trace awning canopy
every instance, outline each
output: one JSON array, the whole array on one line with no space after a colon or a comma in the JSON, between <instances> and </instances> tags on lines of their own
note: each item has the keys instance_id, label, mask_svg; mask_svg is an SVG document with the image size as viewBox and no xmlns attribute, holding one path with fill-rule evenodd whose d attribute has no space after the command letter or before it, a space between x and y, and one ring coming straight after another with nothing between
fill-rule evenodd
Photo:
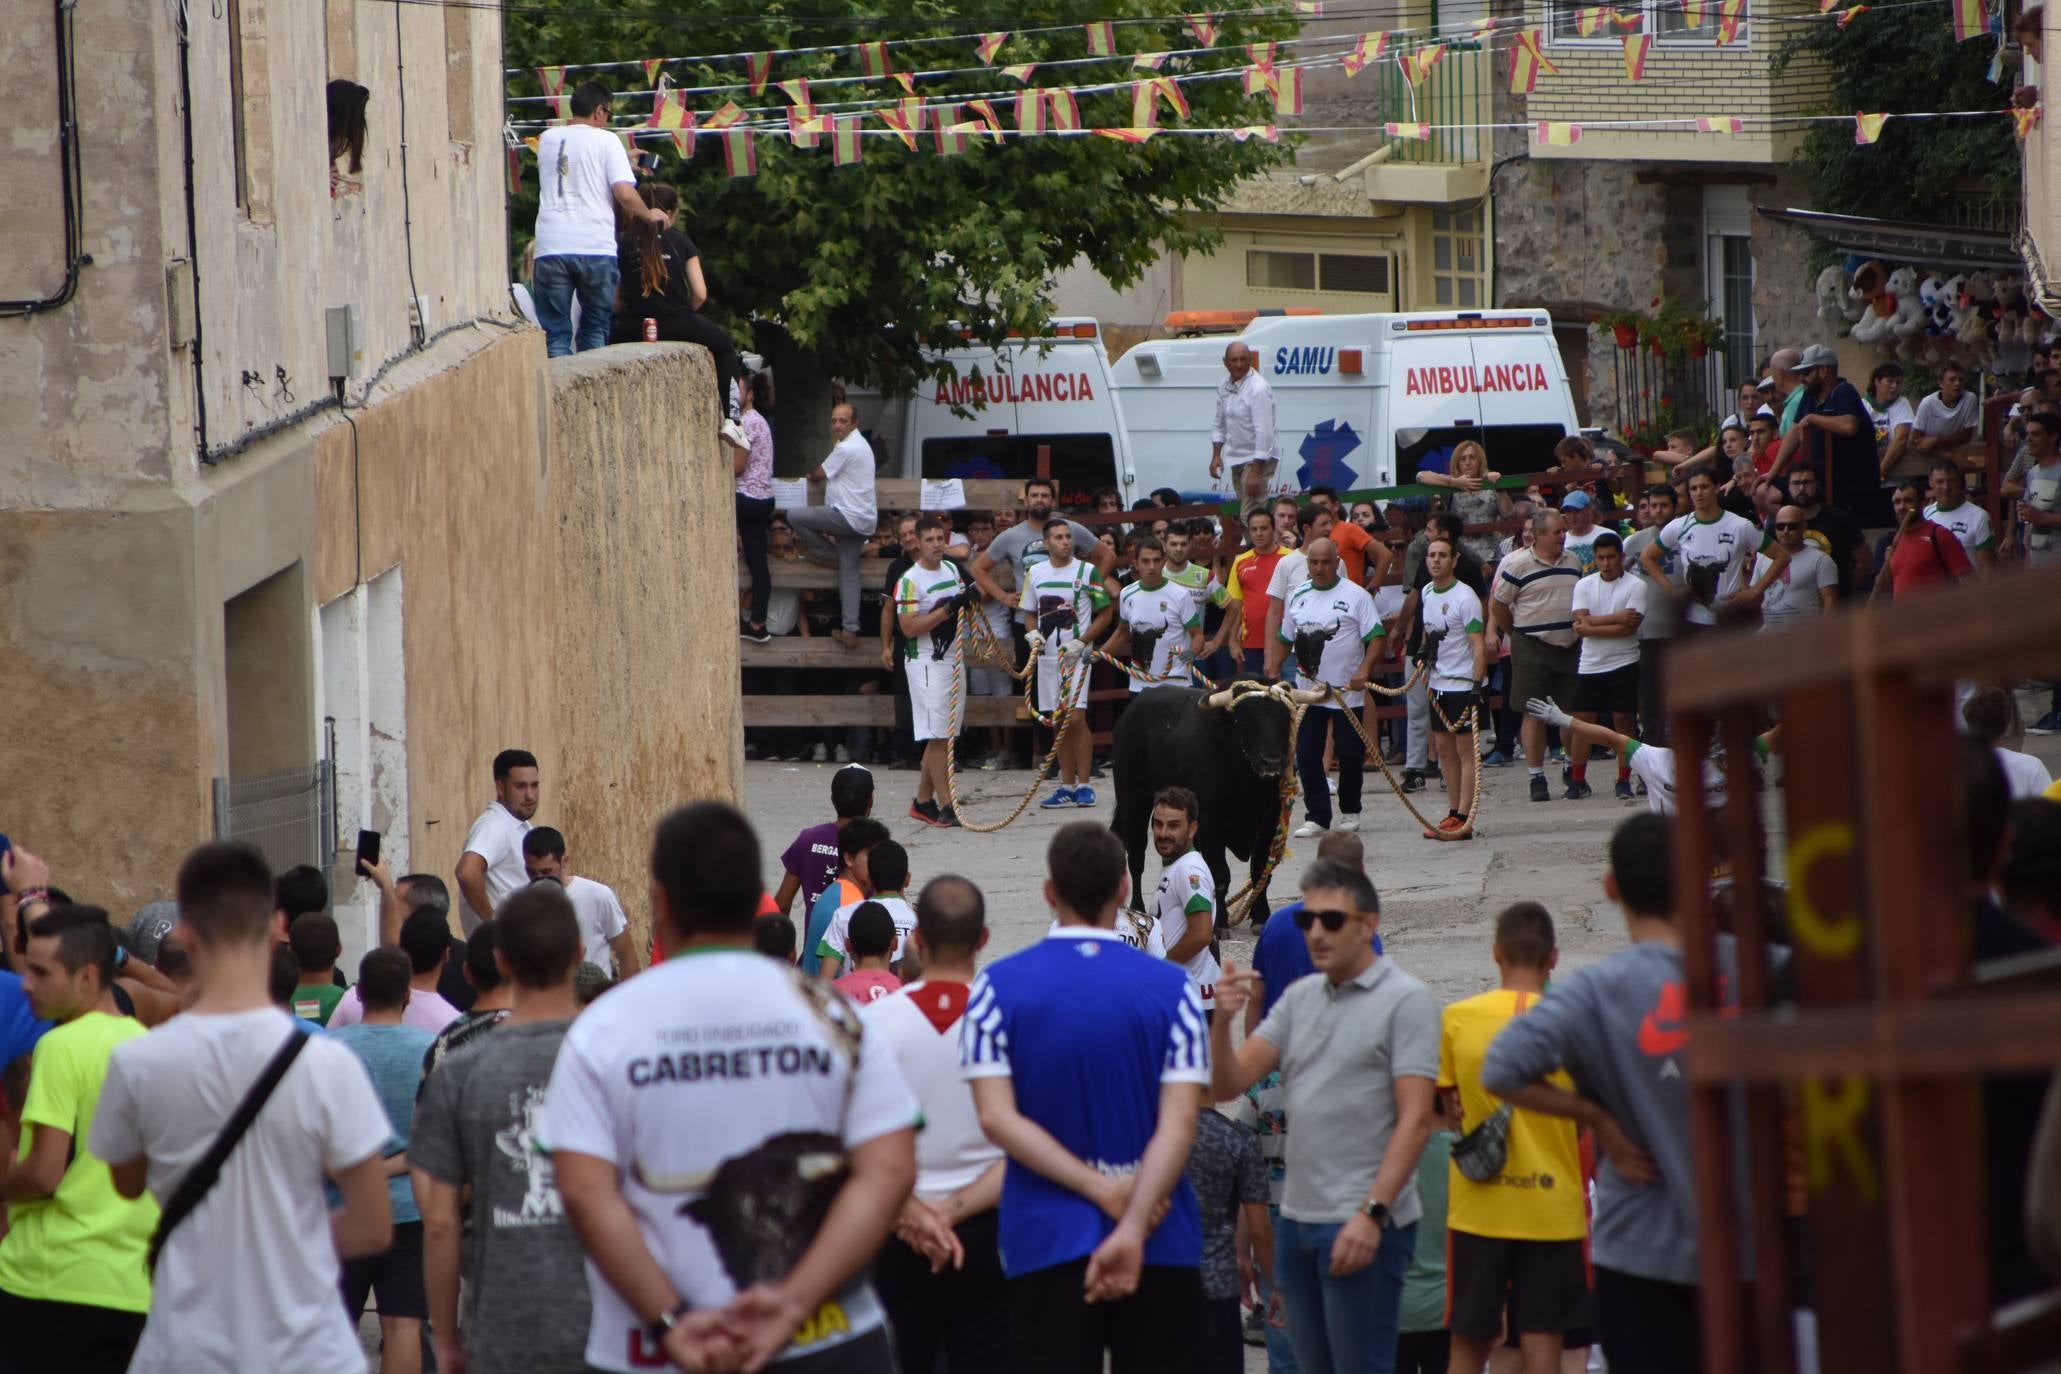
<instances>
[{"instance_id":1,"label":"awning canopy","mask_svg":"<svg viewBox=\"0 0 2061 1374\"><path fill-rule=\"evenodd\" d=\"M1884 220L1790 208L1757 207L1759 215L1802 230L1846 252L1898 262L1910 262L1932 267L1969 271L2022 273L2025 267L2011 232Z\"/></svg>"}]
</instances>

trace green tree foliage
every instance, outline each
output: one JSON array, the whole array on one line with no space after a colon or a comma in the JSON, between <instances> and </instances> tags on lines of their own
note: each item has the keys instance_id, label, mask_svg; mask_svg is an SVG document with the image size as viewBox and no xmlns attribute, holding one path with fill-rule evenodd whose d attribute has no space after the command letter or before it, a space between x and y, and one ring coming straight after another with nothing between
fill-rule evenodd
<instances>
[{"instance_id":1,"label":"green tree foliage","mask_svg":"<svg viewBox=\"0 0 2061 1374\"><path fill-rule=\"evenodd\" d=\"M1955 44L1946 8L1885 6L1861 15L1844 30L1830 24L1807 24L1774 60L1778 80L1801 58L1815 53L1831 70L1830 99L1822 113L1998 110L1996 119L1887 120L1875 145L1855 145L1852 125L1842 121L1812 125L1796 159L1812 178L1812 208L1827 212L1923 222L1943 222L1951 196L1975 176L1994 194L2017 197L2021 159L2008 118L2001 113L2009 98L2008 67L2003 84L1992 84L1985 75L1996 48L1993 38Z\"/></svg>"},{"instance_id":2,"label":"green tree foliage","mask_svg":"<svg viewBox=\"0 0 2061 1374\"><path fill-rule=\"evenodd\" d=\"M711 292L710 313L772 357L784 389L806 371L905 394L928 376L921 347L967 332L988 343L1045 326L1053 275L1079 257L1119 287L1134 281L1161 253L1210 248L1219 236L1192 213L1213 211L1236 183L1292 157L1286 144L1165 135L1138 146L1095 137L973 140L960 156L938 156L926 131L914 151L869 131L861 165L834 167L828 135L814 151L790 146L783 129L758 138L756 177L728 178L719 140L704 135L685 162L663 141L661 175L680 186L684 228L700 249ZM1012 135L1017 84L1000 65L1085 58L1084 21L1164 14L1164 23L1117 27L1119 53L1192 48L1171 0L1053 0L1002 19L968 14L953 0L773 0L762 8L712 0L563 0L554 7L511 9L505 20L511 97L538 94L537 66L941 37L957 40L891 51L898 72L977 67L973 41L982 30L1059 27L1055 33L1011 36L993 69L917 80L918 95L990 98ZM775 85L750 96L742 62L680 62L664 68L679 88L737 85L735 90L688 94L702 120L727 100L780 117L788 102ZM1120 91L1080 98L1085 127L1129 125L1132 71L1128 60L1039 68L1032 84L1051 86L1122 82ZM1271 122L1271 101L1245 96L1236 77L1185 84L1195 126L1234 127ZM775 58L771 80L860 76L856 52ZM642 122L651 109L647 83L639 66L598 72L616 92L615 123ZM1292 20L1225 16L1216 47L1293 36ZM817 109L902 95L891 80L812 90ZM1244 53L1235 50L1168 61L1161 74L1244 67ZM536 208L534 166L510 209L516 248L526 241ZM544 119L545 105L511 105L517 122ZM569 71L566 90L590 75ZM815 22L846 13L850 23Z\"/></svg>"}]
</instances>

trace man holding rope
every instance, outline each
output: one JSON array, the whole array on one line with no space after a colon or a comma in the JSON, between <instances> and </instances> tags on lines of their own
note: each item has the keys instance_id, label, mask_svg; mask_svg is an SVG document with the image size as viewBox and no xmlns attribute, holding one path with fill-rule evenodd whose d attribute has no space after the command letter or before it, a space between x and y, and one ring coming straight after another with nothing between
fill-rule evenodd
<instances>
[{"instance_id":1,"label":"man holding rope","mask_svg":"<svg viewBox=\"0 0 2061 1374\"><path fill-rule=\"evenodd\" d=\"M908 815L931 826L957 827L960 823L950 803L948 743L958 734L966 682L958 615L963 606L978 604L979 591L960 575L957 563L947 564L943 556L951 534L950 520L934 510L917 519L917 562L896 583L894 608L904 640L914 739L922 746L918 787Z\"/></svg>"},{"instance_id":2,"label":"man holding rope","mask_svg":"<svg viewBox=\"0 0 2061 1374\"><path fill-rule=\"evenodd\" d=\"M1457 579L1454 569L1457 545L1446 535L1435 536L1426 546L1425 563L1431 579L1422 596L1423 651L1430 664L1431 733L1449 798L1449 815L1434 828L1423 831L1426 839L1472 839L1471 815L1478 758L1468 731L1470 720L1486 721L1486 644L1482 604L1473 590Z\"/></svg>"},{"instance_id":3,"label":"man holding rope","mask_svg":"<svg viewBox=\"0 0 2061 1374\"><path fill-rule=\"evenodd\" d=\"M1329 539L1316 539L1305 550L1310 578L1290 591L1280 622L1279 640L1291 650L1301 689L1333 688L1329 699L1312 707L1304 714L1296 742L1296 760L1305 800L1306 822L1293 833L1305 839L1329 829L1333 819L1332 800L1324 768L1325 736L1330 732L1338 763L1338 799L1341 829L1358 829L1366 746L1357 728L1357 715L1363 706L1365 685L1386 631L1369 592L1341 577L1338 547Z\"/></svg>"}]
</instances>

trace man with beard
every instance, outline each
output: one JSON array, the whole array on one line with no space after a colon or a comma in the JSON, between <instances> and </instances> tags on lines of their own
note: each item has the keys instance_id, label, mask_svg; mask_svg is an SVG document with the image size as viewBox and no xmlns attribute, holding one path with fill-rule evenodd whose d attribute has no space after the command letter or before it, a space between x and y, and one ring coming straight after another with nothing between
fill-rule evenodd
<instances>
[{"instance_id":1,"label":"man with beard","mask_svg":"<svg viewBox=\"0 0 2061 1374\"><path fill-rule=\"evenodd\" d=\"M524 749L503 749L493 760L495 798L474 822L468 833L455 875L464 902L463 927L468 934L482 922L491 919L500 902L529 882L522 855L522 841L539 806L541 783L536 756Z\"/></svg>"},{"instance_id":2,"label":"man with beard","mask_svg":"<svg viewBox=\"0 0 2061 1374\"><path fill-rule=\"evenodd\" d=\"M1860 577L1865 577L1871 565L1864 534L1858 522L1844 510L1825 506L1822 501L1822 484L1817 471L1808 465L1792 469L1788 475L1789 504L1801 511L1806 529L1805 538L1816 544L1831 560L1835 571L1837 595L1844 599Z\"/></svg>"},{"instance_id":3,"label":"man with beard","mask_svg":"<svg viewBox=\"0 0 2061 1374\"><path fill-rule=\"evenodd\" d=\"M1214 988L1220 969L1212 946L1215 938L1215 883L1206 863L1192 846L1199 826L1199 802L1193 792L1179 786L1162 789L1155 797L1150 821L1152 842L1162 864L1162 877L1152 909L1164 941L1166 960L1182 966L1208 1017L1213 1015Z\"/></svg>"},{"instance_id":4,"label":"man with beard","mask_svg":"<svg viewBox=\"0 0 2061 1374\"><path fill-rule=\"evenodd\" d=\"M1057 499L1057 483L1049 477L1033 477L1025 481L1022 519L1002 530L973 559L969 572L984 594L1013 607L1018 605L1019 593L1004 589L993 577L994 568L1006 564L1013 568L1015 588L1023 588L1030 568L1049 559L1044 530ZM1069 519L1073 553L1100 572L1104 591L1113 602L1120 591L1114 573L1114 552L1099 542L1094 531Z\"/></svg>"}]
</instances>

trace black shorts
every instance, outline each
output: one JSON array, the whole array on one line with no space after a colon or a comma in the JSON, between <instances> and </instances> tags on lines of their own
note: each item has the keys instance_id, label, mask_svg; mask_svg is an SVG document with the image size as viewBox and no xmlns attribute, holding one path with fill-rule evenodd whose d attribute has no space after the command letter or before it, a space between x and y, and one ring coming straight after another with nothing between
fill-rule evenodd
<instances>
[{"instance_id":1,"label":"black shorts","mask_svg":"<svg viewBox=\"0 0 2061 1374\"><path fill-rule=\"evenodd\" d=\"M1118 1301L1089 1304L1084 1299L1085 1258L1008 1279L1009 1329L1015 1374L1101 1374L1106 1367L1114 1374L1158 1374L1162 1371L1197 1369L1201 1365L1205 1314L1198 1269L1146 1265L1134 1293Z\"/></svg>"},{"instance_id":2,"label":"black shorts","mask_svg":"<svg viewBox=\"0 0 2061 1374\"><path fill-rule=\"evenodd\" d=\"M1463 735L1471 730L1465 715L1478 699L1474 693L1441 691L1432 694L1436 707L1430 714L1429 729L1431 733ZM1479 723L1486 728L1491 724L1485 720Z\"/></svg>"},{"instance_id":3,"label":"black shorts","mask_svg":"<svg viewBox=\"0 0 2061 1374\"><path fill-rule=\"evenodd\" d=\"M380 1317L428 1319L424 1273L423 1222L417 1221L393 1225L391 1246L382 1253L346 1261L342 1267L341 1285L346 1312L355 1321L363 1314L368 1295L376 1295Z\"/></svg>"},{"instance_id":4,"label":"black shorts","mask_svg":"<svg viewBox=\"0 0 2061 1374\"><path fill-rule=\"evenodd\" d=\"M1487 1237L1448 1229L1448 1329L1471 1340L1494 1341L1503 1333L1506 1307L1514 1332L1567 1332L1587 1325L1590 1319L1588 1283L1581 1240L1527 1241Z\"/></svg>"},{"instance_id":5,"label":"black shorts","mask_svg":"<svg viewBox=\"0 0 2061 1374\"><path fill-rule=\"evenodd\" d=\"M1608 711L1622 724L1636 718L1639 707L1640 669L1636 662L1608 672L1579 675L1573 710L1598 713Z\"/></svg>"}]
</instances>

